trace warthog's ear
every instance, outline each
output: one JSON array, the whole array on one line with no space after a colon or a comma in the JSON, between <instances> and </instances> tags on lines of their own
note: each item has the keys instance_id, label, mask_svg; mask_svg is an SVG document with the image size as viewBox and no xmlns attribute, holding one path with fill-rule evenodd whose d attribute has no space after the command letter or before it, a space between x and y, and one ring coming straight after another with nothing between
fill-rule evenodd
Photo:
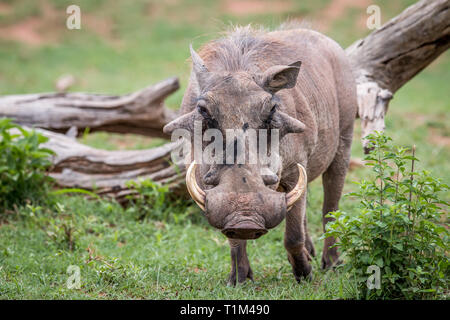
<instances>
[{"instance_id":1,"label":"warthog's ear","mask_svg":"<svg viewBox=\"0 0 450 320\"><path fill-rule=\"evenodd\" d=\"M179 129L184 129L189 131L193 131L195 118L196 118L196 112L195 110L193 111L188 113L184 115L179 117L165 125L163 128L163 132L168 135L171 135L174 130Z\"/></svg>"},{"instance_id":2,"label":"warthog's ear","mask_svg":"<svg viewBox=\"0 0 450 320\"><path fill-rule=\"evenodd\" d=\"M262 88L267 91L273 94L282 89L286 89L293 88L296 84L297 78L301 65L301 61L298 61L289 65L279 65L273 66L268 69L262 74L257 77L257 81Z\"/></svg>"},{"instance_id":3,"label":"warthog's ear","mask_svg":"<svg viewBox=\"0 0 450 320\"><path fill-rule=\"evenodd\" d=\"M190 50L192 62L193 70L197 81L200 88L204 88L206 85L207 80L209 73L209 72L203 60L202 59L193 48L191 44L190 46Z\"/></svg>"}]
</instances>

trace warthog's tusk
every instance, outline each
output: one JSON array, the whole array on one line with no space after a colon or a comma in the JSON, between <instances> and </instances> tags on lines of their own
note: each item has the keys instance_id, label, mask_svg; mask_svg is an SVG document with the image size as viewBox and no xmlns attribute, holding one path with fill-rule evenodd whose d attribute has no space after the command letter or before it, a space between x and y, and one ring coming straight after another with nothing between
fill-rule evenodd
<instances>
[{"instance_id":1,"label":"warthog's tusk","mask_svg":"<svg viewBox=\"0 0 450 320\"><path fill-rule=\"evenodd\" d=\"M190 165L187 171L186 178L186 182L187 188L189 193L193 199L202 210L205 211L205 199L206 195L204 191L201 189L197 183L196 178L196 167L197 165L194 160Z\"/></svg>"},{"instance_id":2,"label":"warthog's tusk","mask_svg":"<svg viewBox=\"0 0 450 320\"><path fill-rule=\"evenodd\" d=\"M301 197L304 192L306 188L307 180L307 176L305 168L300 164L297 163L298 171L299 171L299 175L297 183L293 189L287 194L286 195L286 203L287 211L289 211L297 200Z\"/></svg>"}]
</instances>

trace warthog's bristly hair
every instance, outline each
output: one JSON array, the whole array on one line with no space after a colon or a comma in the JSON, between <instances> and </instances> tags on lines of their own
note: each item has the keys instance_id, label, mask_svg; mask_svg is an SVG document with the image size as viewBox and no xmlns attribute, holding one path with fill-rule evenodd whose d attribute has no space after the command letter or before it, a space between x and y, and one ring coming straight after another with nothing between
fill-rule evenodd
<instances>
[{"instance_id":1,"label":"warthog's bristly hair","mask_svg":"<svg viewBox=\"0 0 450 320\"><path fill-rule=\"evenodd\" d=\"M228 71L232 72L241 71L258 72L264 65L264 55L269 54L273 55L281 43L275 39L272 39L264 36L268 31L263 28L254 27L248 24L247 26L235 27L225 33L223 37L209 43L201 48L200 54L206 62L211 71Z\"/></svg>"}]
</instances>

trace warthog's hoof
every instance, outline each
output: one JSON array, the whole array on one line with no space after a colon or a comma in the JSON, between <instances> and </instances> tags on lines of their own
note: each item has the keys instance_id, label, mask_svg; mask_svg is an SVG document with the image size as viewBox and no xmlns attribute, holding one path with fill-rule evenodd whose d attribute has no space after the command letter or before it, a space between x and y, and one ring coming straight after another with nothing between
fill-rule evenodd
<instances>
[{"instance_id":1,"label":"warthog's hoof","mask_svg":"<svg viewBox=\"0 0 450 320\"><path fill-rule=\"evenodd\" d=\"M288 259L292 267L293 273L297 282L304 280L312 280L312 267L310 263L312 259L310 254L306 248L307 247L303 247L302 251L295 256L288 254Z\"/></svg>"},{"instance_id":2,"label":"warthog's hoof","mask_svg":"<svg viewBox=\"0 0 450 320\"><path fill-rule=\"evenodd\" d=\"M327 251L324 250L323 254L322 252L322 256L321 263L322 269L330 269L335 267L342 263L342 262L339 258L336 248L332 248Z\"/></svg>"},{"instance_id":3,"label":"warthog's hoof","mask_svg":"<svg viewBox=\"0 0 450 320\"><path fill-rule=\"evenodd\" d=\"M312 266L309 264L307 264L300 267L294 268L293 267L293 272L296 280L299 284L302 280L306 280L308 281L312 280Z\"/></svg>"},{"instance_id":4,"label":"warthog's hoof","mask_svg":"<svg viewBox=\"0 0 450 320\"><path fill-rule=\"evenodd\" d=\"M242 283L249 279L254 282L253 277L253 273L250 267L247 268L238 268L238 272L232 271L230 273L227 282L227 286L232 286L232 287L236 286L236 279L238 283Z\"/></svg>"}]
</instances>

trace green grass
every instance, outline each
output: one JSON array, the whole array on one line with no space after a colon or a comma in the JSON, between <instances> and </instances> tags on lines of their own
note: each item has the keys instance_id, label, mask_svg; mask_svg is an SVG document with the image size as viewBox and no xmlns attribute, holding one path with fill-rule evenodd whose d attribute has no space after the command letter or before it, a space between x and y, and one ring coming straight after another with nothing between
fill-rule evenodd
<instances>
[{"instance_id":1,"label":"green grass","mask_svg":"<svg viewBox=\"0 0 450 320\"><path fill-rule=\"evenodd\" d=\"M352 282L346 275L335 272L322 272L319 267L322 243L321 208L323 199L320 178L309 185L308 204L309 227L318 255L313 262L313 281L296 284L283 245L284 223L257 241L249 241L248 252L256 280L234 288L226 287L226 278L230 269L229 247L224 236L208 225L205 219L181 219L178 223L155 221L137 222L132 213L111 202L84 199L79 196L59 196L58 201L65 208L62 214L49 205L30 215L31 208L18 208L15 212L0 213L0 299L52 298L153 299L333 299L355 297ZM313 17L331 1L297 1L288 12L280 14L255 14L247 16L234 16L222 11L219 3L204 0L176 1L176 5L162 5L158 2L134 1L76 1L82 9L82 15L110 23L110 30L104 36L82 23L82 30L65 30L65 7L75 2L48 0L62 15L50 31L57 35L57 41L35 46L0 39L0 94L26 93L52 91L55 79L62 74L71 73L78 79L72 90L120 94L136 90L174 75L180 76L181 89L165 102L173 109L179 106L189 76L188 43L197 47L212 38L230 22L243 24L251 22L274 26L288 17ZM397 92L391 103L386 122L386 131L397 144L405 146L417 145L417 155L421 160L418 167L428 169L448 183L450 179L449 117L450 103L448 85L450 78L450 55L446 53ZM96 133L81 138L82 142L99 148L116 149L145 148L161 144L162 140ZM367 30L355 28L355 9L348 9L345 16L339 17L327 33L344 46L367 34ZM14 9L8 15L0 14L0 28L19 22L31 16L43 16L42 9L35 1L24 0L19 2L5 1ZM382 21L397 14L413 1L378 2L382 10ZM51 236L52 230L58 230L68 221L72 221L76 231L73 251L69 250L62 234ZM66 287L68 265L78 265L81 269L81 290L71 290ZM359 168L349 173L344 192L353 191L352 181L367 177L368 169ZM357 120L352 156L363 157L359 139L359 124ZM345 197L340 203L344 212L356 211L356 203ZM100 260L88 262L89 255L87 248L93 249ZM197 208L191 207L197 214L202 215Z\"/></svg>"},{"instance_id":2,"label":"green grass","mask_svg":"<svg viewBox=\"0 0 450 320\"><path fill-rule=\"evenodd\" d=\"M314 261L315 270L312 282L295 283L283 246L283 225L271 232L262 241L251 241L247 249L255 275L255 281L233 288L226 286L226 278L230 269L229 248L226 238L205 223L192 224L189 220L178 223L137 222L119 206L108 202L96 202L77 197L65 197L59 200L66 208L65 214L72 216L76 227L73 251L69 251L63 237L55 240L48 235L50 220L56 219L52 224L61 225L65 219L44 210L30 218L28 209L22 209L20 215L9 219L9 223L0 228L0 293L3 298L35 299L40 298L51 299L56 298L173 299L177 298L192 299L330 299L338 297L351 297L351 288L344 276L339 276L332 272L324 273L318 270L320 259ZM81 290L67 289L66 282L69 276L66 272L68 265L79 266L81 270ZM89 261L88 247L96 252L91 256L102 256L101 261ZM115 268L108 269L108 264ZM41 230L37 224L44 226Z\"/></svg>"}]
</instances>

